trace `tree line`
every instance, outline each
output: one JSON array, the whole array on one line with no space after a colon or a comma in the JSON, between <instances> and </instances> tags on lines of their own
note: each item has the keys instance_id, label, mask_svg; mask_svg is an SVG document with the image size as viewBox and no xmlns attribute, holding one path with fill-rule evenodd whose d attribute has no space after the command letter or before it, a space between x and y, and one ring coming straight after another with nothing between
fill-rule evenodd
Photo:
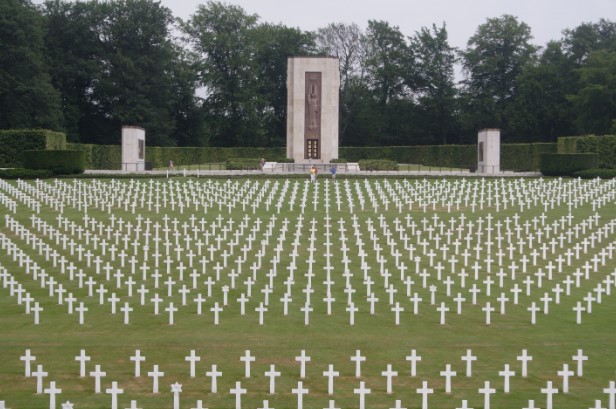
<instances>
[{"instance_id":1,"label":"tree line","mask_svg":"<svg viewBox=\"0 0 616 409\"><path fill-rule=\"evenodd\" d=\"M313 32L262 21L240 7L211 0L199 6L187 21L175 17L170 10L154 0L83 1L48 0L38 7L27 0L2 0L0 10L0 128L47 128L66 132L69 140L85 143L118 144L122 123L146 127L149 145L170 146L285 146L286 136L286 65L288 56L333 55L340 59L340 144L347 146L411 145L474 142L478 128L501 128L504 142L551 141L563 135L616 133L616 23L605 19L562 30L562 38L541 46L533 44L530 26L510 14L488 19L479 26L463 50L449 45L446 23L424 27L407 35L385 21L369 20L365 31L355 24L334 23ZM456 82L456 67L462 67L463 79Z\"/></svg>"}]
</instances>

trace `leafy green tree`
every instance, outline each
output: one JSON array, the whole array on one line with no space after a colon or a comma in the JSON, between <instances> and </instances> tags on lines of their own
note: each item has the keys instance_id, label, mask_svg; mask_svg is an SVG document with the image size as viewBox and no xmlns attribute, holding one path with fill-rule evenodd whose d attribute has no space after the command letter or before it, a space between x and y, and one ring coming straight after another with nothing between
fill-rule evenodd
<instances>
[{"instance_id":1,"label":"leafy green tree","mask_svg":"<svg viewBox=\"0 0 616 409\"><path fill-rule=\"evenodd\" d=\"M409 60L409 49L404 37L398 27L391 27L388 22L369 20L365 38L365 45L366 53L364 62L365 66L367 83L374 94L375 99L383 106L395 99L400 99L406 96L405 76Z\"/></svg>"},{"instance_id":2,"label":"leafy green tree","mask_svg":"<svg viewBox=\"0 0 616 409\"><path fill-rule=\"evenodd\" d=\"M467 77L465 82L466 90L465 101L466 115L471 117L466 123L474 128L493 127L506 128L505 110L517 95L517 79L526 66L533 63L536 55L537 48L530 43L532 38L530 28L527 24L518 21L516 17L504 14L501 18L489 18L486 23L479 26L475 34L469 39L466 49L461 53L463 66Z\"/></svg>"},{"instance_id":3,"label":"leafy green tree","mask_svg":"<svg viewBox=\"0 0 616 409\"><path fill-rule=\"evenodd\" d=\"M79 141L82 133L86 142L89 136L94 136L99 128L95 128L88 132L89 124L93 121L97 122L98 107L92 100L94 87L100 82L102 67L100 62L103 58L103 45L98 32L100 23L103 19L101 7L92 2L78 2L74 3L59 0L47 1L44 5L44 9L46 28L45 42L47 59L54 87L62 94L62 108L65 120L65 127L68 139L72 141Z\"/></svg>"},{"instance_id":4,"label":"leafy green tree","mask_svg":"<svg viewBox=\"0 0 616 409\"><path fill-rule=\"evenodd\" d=\"M256 77L257 65L254 59L255 51L255 42L252 33L257 24L258 16L248 14L240 7L209 0L206 5L200 5L195 14L182 26L197 56L197 66L200 84L205 91L203 111L211 132L210 140L214 146L254 146L266 138L259 117L259 107L264 105L262 96L257 93L258 81Z\"/></svg>"},{"instance_id":5,"label":"leafy green tree","mask_svg":"<svg viewBox=\"0 0 616 409\"><path fill-rule=\"evenodd\" d=\"M0 128L47 128L55 130L63 130L63 119L59 95L52 85L50 77L45 65L44 50L44 37L43 20L40 14L28 0L2 0L0 4Z\"/></svg>"},{"instance_id":6,"label":"leafy green tree","mask_svg":"<svg viewBox=\"0 0 616 409\"><path fill-rule=\"evenodd\" d=\"M49 29L46 41L55 84L62 94L70 137L74 139L79 135L80 141L111 144L119 142L121 126L125 124L142 126L146 129L149 145L176 145L177 113L179 101L182 97L178 92L194 94L194 83L178 84L177 80L189 78L180 74L181 66L180 49L173 43L171 29L175 21L170 10L151 0L120 0L112 2L72 2L53 0L47 2L45 8Z\"/></svg>"},{"instance_id":7,"label":"leafy green tree","mask_svg":"<svg viewBox=\"0 0 616 409\"><path fill-rule=\"evenodd\" d=\"M439 28L434 24L431 29L423 27L412 37L410 47L414 58L411 84L414 84L414 93L416 97L426 125L424 129L425 133L431 135L436 143L450 143L456 132L456 90L454 82L454 65L456 61L455 49L448 44L448 36L445 24Z\"/></svg>"},{"instance_id":8,"label":"leafy green tree","mask_svg":"<svg viewBox=\"0 0 616 409\"><path fill-rule=\"evenodd\" d=\"M356 24L333 23L317 30L316 35L317 48L321 54L338 57L340 64L340 105L339 136L341 141L347 141L347 130L352 117L358 107L359 101L356 84L362 83L364 76L364 68L362 63L365 57L365 46L364 34Z\"/></svg>"},{"instance_id":9,"label":"leafy green tree","mask_svg":"<svg viewBox=\"0 0 616 409\"><path fill-rule=\"evenodd\" d=\"M616 23L606 19L600 19L598 23L584 23L573 29L564 30L563 46L566 54L576 65L581 66L587 59L591 53L601 50L616 50Z\"/></svg>"},{"instance_id":10,"label":"leafy green tree","mask_svg":"<svg viewBox=\"0 0 616 409\"><path fill-rule=\"evenodd\" d=\"M507 108L506 117L508 118L507 131L515 141L534 141L555 142L558 136L575 134L573 109L572 104L567 96L576 82L572 77L570 62L565 55L559 42L549 42L537 65L527 65L517 80L517 95L515 99Z\"/></svg>"},{"instance_id":11,"label":"leafy green tree","mask_svg":"<svg viewBox=\"0 0 616 409\"><path fill-rule=\"evenodd\" d=\"M147 131L149 145L175 145L171 137L175 127L172 115L172 107L175 99L172 74L175 69L177 53L171 39L171 29L174 19L170 10L151 0L120 0L101 4L105 18L102 22L99 35L103 39L104 55L101 62L103 69L99 84L94 89L94 100L101 106L103 114L111 115L116 136L122 124L131 124L144 127Z\"/></svg>"},{"instance_id":12,"label":"leafy green tree","mask_svg":"<svg viewBox=\"0 0 616 409\"><path fill-rule=\"evenodd\" d=\"M590 54L584 66L579 69L580 80L578 93L572 99L578 114L577 118L578 132L585 134L590 133L599 135L611 132L616 119L616 51L601 50Z\"/></svg>"},{"instance_id":13,"label":"leafy green tree","mask_svg":"<svg viewBox=\"0 0 616 409\"><path fill-rule=\"evenodd\" d=\"M257 108L261 123L264 130L263 134L264 138L260 141L253 141L263 146L284 146L286 141L287 93L287 59L291 56L313 55L315 51L314 36L295 28L291 28L281 25L261 24L254 28L251 34L255 42L255 52L254 61L256 65L253 75L257 81L256 91L259 96L260 104Z\"/></svg>"}]
</instances>

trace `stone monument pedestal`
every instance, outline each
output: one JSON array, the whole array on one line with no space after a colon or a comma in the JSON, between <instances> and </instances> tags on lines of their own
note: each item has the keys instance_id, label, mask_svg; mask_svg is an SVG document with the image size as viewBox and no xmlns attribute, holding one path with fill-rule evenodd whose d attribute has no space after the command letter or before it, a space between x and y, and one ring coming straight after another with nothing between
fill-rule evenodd
<instances>
[{"instance_id":1,"label":"stone monument pedestal","mask_svg":"<svg viewBox=\"0 0 616 409\"><path fill-rule=\"evenodd\" d=\"M289 57L287 71L287 157L295 159L295 163L328 163L333 159L338 159L338 129L340 76L339 69L339 60L335 57Z\"/></svg>"},{"instance_id":2,"label":"stone monument pedestal","mask_svg":"<svg viewBox=\"0 0 616 409\"><path fill-rule=\"evenodd\" d=\"M145 171L145 131L143 128L135 126L122 126L122 171Z\"/></svg>"},{"instance_id":3,"label":"stone monument pedestal","mask_svg":"<svg viewBox=\"0 0 616 409\"><path fill-rule=\"evenodd\" d=\"M500 129L481 129L478 134L478 161L477 172L480 173L493 174L500 173Z\"/></svg>"}]
</instances>

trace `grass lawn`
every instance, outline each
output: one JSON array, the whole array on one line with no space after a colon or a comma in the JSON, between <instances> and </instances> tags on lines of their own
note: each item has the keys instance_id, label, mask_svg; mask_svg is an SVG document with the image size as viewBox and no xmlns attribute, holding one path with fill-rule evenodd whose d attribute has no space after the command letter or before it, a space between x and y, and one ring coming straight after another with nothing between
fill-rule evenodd
<instances>
[{"instance_id":1,"label":"grass lawn","mask_svg":"<svg viewBox=\"0 0 616 409\"><path fill-rule=\"evenodd\" d=\"M533 399L537 407L546 408L546 396L542 391L550 381L560 392L553 396L555 409L591 408L600 399L607 408L609 382L616 379L616 261L615 182L547 179L382 179L309 182L297 179L181 179L163 180L54 180L0 183L0 311L0 399L9 408L48 409L50 396L36 393L37 379L24 376L23 354L27 348L36 357L31 370L43 364L45 388L53 380L62 391L56 405L69 401L78 409L111 407L111 395L104 393L116 381L123 392L118 398L118 408L128 408L135 399L139 408L173 408L172 383L181 383L180 408L194 408L198 399L211 409L235 407L236 399L230 391L238 381L248 392L240 398L242 408L262 408L268 399L270 408L296 408L298 381L310 392L302 397L305 408L326 408L333 399L337 408L358 408L360 381L372 391L365 396L366 408L372 408L421 407L422 397L417 391L425 380L434 391L428 398L430 408L459 408L466 399L469 408L484 408L484 395L478 391L490 381L492 408L526 408ZM563 393L563 364L575 373L578 364L571 358L581 349L586 357L582 376L570 375L568 393ZM80 326L78 312L68 313L68 302L56 290L60 287L88 309ZM43 306L38 326L18 292ZM158 394L152 394L153 380L147 375L156 364L163 373ZM338 373L331 396L324 374L331 364ZM94 365L107 373L101 381L103 393L95 394ZM138 379L131 358L137 348L145 358ZM83 379L76 358L83 349L90 358ZM193 349L200 358L192 379L186 359ZM241 358L247 349L255 359L248 379ZM211 393L212 364L221 372L217 393ZM515 373L505 394L502 372L507 364ZM303 379L297 358L303 350L310 359ZM462 357L469 349L475 358L469 378ZM525 348L532 357L524 378L520 356ZM271 364L281 375L275 379L276 394L269 394ZM409 357L413 349L421 358L412 377ZM359 351L364 358L359 379L352 358ZM450 394L445 391L445 365L453 371ZM387 393L387 365L398 374L392 378L392 393ZM593 312L582 312L580 325L573 309L579 303ZM211 307L222 306L217 326ZM531 306L537 306L536 323L531 324ZM267 308L260 326L258 307ZM170 325L169 304L177 308ZM349 305L357 308L352 326ZM132 307L125 325L124 305ZM403 309L396 324L395 305ZM439 307L448 307L443 323ZM487 325L487 307L494 307ZM204 299L198 314L197 296ZM143 306L139 291L147 291ZM153 298L160 299L158 315ZM306 322L305 306L312 308Z\"/></svg>"}]
</instances>

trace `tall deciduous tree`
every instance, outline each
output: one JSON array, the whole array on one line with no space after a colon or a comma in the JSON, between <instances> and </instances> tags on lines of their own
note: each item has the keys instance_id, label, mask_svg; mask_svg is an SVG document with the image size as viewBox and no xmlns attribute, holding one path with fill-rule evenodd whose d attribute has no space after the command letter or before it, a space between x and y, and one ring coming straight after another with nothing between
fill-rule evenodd
<instances>
[{"instance_id":1,"label":"tall deciduous tree","mask_svg":"<svg viewBox=\"0 0 616 409\"><path fill-rule=\"evenodd\" d=\"M348 126L353 114L357 110L359 101L357 89L357 85L363 81L364 75L363 63L365 56L365 44L364 35L361 30L356 24L333 23L316 31L316 40L319 51L323 54L337 57L340 62L340 119L339 124L341 141L346 141Z\"/></svg>"},{"instance_id":2,"label":"tall deciduous tree","mask_svg":"<svg viewBox=\"0 0 616 409\"><path fill-rule=\"evenodd\" d=\"M29 0L3 0L0 4L0 128L48 128L56 130L63 130L63 119L59 95L53 86L44 61L44 40L43 21L40 15Z\"/></svg>"},{"instance_id":3,"label":"tall deciduous tree","mask_svg":"<svg viewBox=\"0 0 616 409\"><path fill-rule=\"evenodd\" d=\"M151 0L120 0L101 4L105 18L102 22L99 35L103 38L104 50L104 57L101 62L103 69L99 85L94 89L94 97L106 113L112 116L115 129L119 130L121 124L132 124L141 126L147 129L149 143L156 145L175 145L171 136L175 128L172 111L172 107L175 99L172 74L175 69L177 53L171 40L170 30L174 20L171 10Z\"/></svg>"},{"instance_id":4,"label":"tall deciduous tree","mask_svg":"<svg viewBox=\"0 0 616 409\"><path fill-rule=\"evenodd\" d=\"M240 7L209 0L206 5L200 5L195 13L183 26L192 46L197 54L200 83L205 90L204 105L205 116L211 131L212 144L220 146L250 145L264 138L263 129L259 126L258 109L263 104L262 97L257 92L258 81L255 77L257 66L254 60L255 46L252 30L257 26L258 15L249 15Z\"/></svg>"},{"instance_id":5,"label":"tall deciduous tree","mask_svg":"<svg viewBox=\"0 0 616 409\"><path fill-rule=\"evenodd\" d=\"M578 93L572 99L578 112L577 123L579 133L607 134L616 130L616 51L603 50L592 53L588 56L585 66L579 69L580 80Z\"/></svg>"},{"instance_id":6,"label":"tall deciduous tree","mask_svg":"<svg viewBox=\"0 0 616 409\"><path fill-rule=\"evenodd\" d=\"M547 142L554 142L558 136L575 134L573 105L567 97L575 86L575 80L572 74L569 61L563 53L560 42L550 42L543 52L536 65L528 65L517 79L517 97L507 108L508 127L507 131L515 141L520 142L540 141Z\"/></svg>"},{"instance_id":7,"label":"tall deciduous tree","mask_svg":"<svg viewBox=\"0 0 616 409\"><path fill-rule=\"evenodd\" d=\"M257 82L256 91L260 97L260 105L257 107L263 129L264 138L260 141L253 141L264 146L284 146L286 142L287 90L287 61L289 56L302 56L314 54L315 48L313 35L295 28L290 28L282 25L260 24L253 31L251 35L255 42L254 60L256 67L252 74Z\"/></svg>"},{"instance_id":8,"label":"tall deciduous tree","mask_svg":"<svg viewBox=\"0 0 616 409\"><path fill-rule=\"evenodd\" d=\"M506 127L506 121L505 112L507 105L515 99L517 92L517 79L525 67L533 62L536 54L537 48L530 43L532 37L530 28L527 24L518 21L516 17L504 14L501 18L489 18L486 23L479 26L475 34L469 39L466 50L462 52L463 67L467 76L466 84L470 105L465 105L475 112L470 113L476 117L471 126L478 127Z\"/></svg>"},{"instance_id":9,"label":"tall deciduous tree","mask_svg":"<svg viewBox=\"0 0 616 409\"><path fill-rule=\"evenodd\" d=\"M78 2L74 3L60 0L54 0L45 2L44 7L46 30L45 42L47 58L54 87L62 94L62 108L65 120L65 127L68 139L72 141L80 141L80 135L84 134L84 141L93 136L91 132L99 131L101 126L91 127L92 122L99 124L97 119L99 107L92 101L94 87L100 83L102 68L100 61L104 58L103 44L99 36L100 25L103 18L101 7L91 2Z\"/></svg>"},{"instance_id":10,"label":"tall deciduous tree","mask_svg":"<svg viewBox=\"0 0 616 409\"><path fill-rule=\"evenodd\" d=\"M409 82L414 85L414 92L417 98L426 123L425 132L433 136L436 143L450 143L455 130L456 90L454 83L454 65L456 61L455 49L448 44L448 36L445 24L440 28L433 24L431 30L424 27L412 37L410 46L414 59L412 72L409 74L413 76Z\"/></svg>"}]
</instances>

